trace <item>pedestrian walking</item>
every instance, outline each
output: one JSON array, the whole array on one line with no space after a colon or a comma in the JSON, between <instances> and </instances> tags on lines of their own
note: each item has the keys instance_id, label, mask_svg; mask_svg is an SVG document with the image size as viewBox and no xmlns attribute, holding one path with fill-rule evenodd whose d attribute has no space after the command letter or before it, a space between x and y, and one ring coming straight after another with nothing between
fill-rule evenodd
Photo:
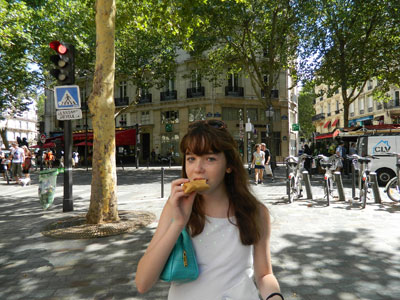
<instances>
[{"instance_id":1,"label":"pedestrian walking","mask_svg":"<svg viewBox=\"0 0 400 300\"><path fill-rule=\"evenodd\" d=\"M16 184L20 184L20 180L22 177L22 162L23 164L25 158L23 149L18 146L17 142L13 142L12 145L11 155L12 157L12 173L15 179L16 183Z\"/></svg>"},{"instance_id":2,"label":"pedestrian walking","mask_svg":"<svg viewBox=\"0 0 400 300\"><path fill-rule=\"evenodd\" d=\"M265 143L261 143L261 149L264 153L265 157L265 164L264 162L265 168L265 174L271 176L271 181L274 182L274 175L273 170L271 164L271 153L269 149L267 148Z\"/></svg>"},{"instance_id":3,"label":"pedestrian walking","mask_svg":"<svg viewBox=\"0 0 400 300\"><path fill-rule=\"evenodd\" d=\"M30 181L30 171L32 163L32 155L30 151L26 145L22 146L22 148L24 151L24 161L22 171L25 177L24 183L25 185L29 183Z\"/></svg>"},{"instance_id":4,"label":"pedestrian walking","mask_svg":"<svg viewBox=\"0 0 400 300\"><path fill-rule=\"evenodd\" d=\"M304 167L308 172L311 179L312 174L312 170L311 168L312 162L312 158L307 157L304 161ZM304 154L311 155L312 155L312 151L308 145L309 144L305 144L304 147Z\"/></svg>"},{"instance_id":5,"label":"pedestrian walking","mask_svg":"<svg viewBox=\"0 0 400 300\"><path fill-rule=\"evenodd\" d=\"M268 209L250 192L249 182L234 140L223 122L218 120L206 120L193 123L181 141L180 148L183 157L182 178L173 181L171 185L171 193L164 207L155 233L145 253L139 262L136 274L136 285L140 294L148 291L157 281L169 256L170 252L182 230L186 228L191 235L199 267L199 275L196 280L188 282L171 282L168 300L202 300L206 299L259 300L259 292L263 299L278 300L283 299L279 289L279 284L272 271L270 255L270 237L271 227ZM182 184L197 179L205 179L210 187L207 191L184 194ZM257 288L252 278L253 273Z\"/></svg>"},{"instance_id":6,"label":"pedestrian walking","mask_svg":"<svg viewBox=\"0 0 400 300\"><path fill-rule=\"evenodd\" d=\"M261 146L260 144L256 144L255 149L256 150L253 154L252 166L255 170L255 183L256 185L260 183L262 183L264 166L265 162L265 154L262 150L261 152Z\"/></svg>"},{"instance_id":7,"label":"pedestrian walking","mask_svg":"<svg viewBox=\"0 0 400 300\"><path fill-rule=\"evenodd\" d=\"M336 171L341 171L343 168L343 159L346 153L346 151L344 147L344 142L342 141L340 141L338 146L337 147L335 152L338 157L337 163L336 166Z\"/></svg>"},{"instance_id":8,"label":"pedestrian walking","mask_svg":"<svg viewBox=\"0 0 400 300\"><path fill-rule=\"evenodd\" d=\"M153 165L156 161L156 153L154 147L151 152L151 158Z\"/></svg>"}]
</instances>

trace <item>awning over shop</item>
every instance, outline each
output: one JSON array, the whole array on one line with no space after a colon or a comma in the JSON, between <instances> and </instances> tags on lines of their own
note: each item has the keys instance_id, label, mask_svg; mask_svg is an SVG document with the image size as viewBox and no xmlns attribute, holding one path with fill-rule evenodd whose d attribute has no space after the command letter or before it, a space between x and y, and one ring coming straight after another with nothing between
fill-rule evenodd
<instances>
[{"instance_id":1,"label":"awning over shop","mask_svg":"<svg viewBox=\"0 0 400 300\"><path fill-rule=\"evenodd\" d=\"M116 144L116 146L121 146L136 145L136 129L129 129L125 130L119 130L115 132ZM82 141L83 146L86 138L86 134L84 131L83 133L79 132L80 133L73 133L73 142ZM47 139L47 142L59 140L63 142L64 140L64 135L54 137ZM92 142L93 138L93 133L88 131L87 136L87 140Z\"/></svg>"},{"instance_id":2,"label":"awning over shop","mask_svg":"<svg viewBox=\"0 0 400 300\"><path fill-rule=\"evenodd\" d=\"M86 146L93 146L93 143L89 141L87 143L84 142L86 141L81 141L83 142L80 142L74 145L77 146L85 146L86 143L88 145Z\"/></svg>"},{"instance_id":3,"label":"awning over shop","mask_svg":"<svg viewBox=\"0 0 400 300\"><path fill-rule=\"evenodd\" d=\"M331 121L327 121L324 126L324 128L326 128L330 125Z\"/></svg>"},{"instance_id":4,"label":"awning over shop","mask_svg":"<svg viewBox=\"0 0 400 300\"><path fill-rule=\"evenodd\" d=\"M357 122L368 121L366 120L371 120L375 117L372 115L368 116L367 116L355 119L349 120L349 125L350 127L356 125Z\"/></svg>"},{"instance_id":5,"label":"awning over shop","mask_svg":"<svg viewBox=\"0 0 400 300\"><path fill-rule=\"evenodd\" d=\"M136 143L136 130L134 129L129 129L127 130L116 132L116 146L120 146L135 145Z\"/></svg>"},{"instance_id":6,"label":"awning over shop","mask_svg":"<svg viewBox=\"0 0 400 300\"><path fill-rule=\"evenodd\" d=\"M30 147L31 148L42 148L40 147L47 148L55 148L56 146L56 144L52 142L49 142L42 145L43 146L39 145L35 145Z\"/></svg>"},{"instance_id":7,"label":"awning over shop","mask_svg":"<svg viewBox=\"0 0 400 300\"><path fill-rule=\"evenodd\" d=\"M336 126L336 125L339 121L339 119L336 119L332 124L331 126L333 127Z\"/></svg>"},{"instance_id":8,"label":"awning over shop","mask_svg":"<svg viewBox=\"0 0 400 300\"><path fill-rule=\"evenodd\" d=\"M333 133L329 133L325 134L322 134L318 136L315 137L316 140L331 138L333 137Z\"/></svg>"}]
</instances>

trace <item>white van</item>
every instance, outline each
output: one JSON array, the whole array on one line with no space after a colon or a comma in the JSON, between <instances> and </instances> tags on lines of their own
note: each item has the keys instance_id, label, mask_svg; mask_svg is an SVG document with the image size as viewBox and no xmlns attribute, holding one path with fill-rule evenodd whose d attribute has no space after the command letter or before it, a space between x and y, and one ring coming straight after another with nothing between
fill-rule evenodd
<instances>
[{"instance_id":1,"label":"white van","mask_svg":"<svg viewBox=\"0 0 400 300\"><path fill-rule=\"evenodd\" d=\"M373 159L370 165L370 171L377 172L378 181L379 185L386 185L388 181L392 178L396 176L396 158L391 156L386 155L393 152L400 153L400 135L370 135L368 136L359 136L357 143L357 153L362 156L369 155L373 155L378 157L380 159Z\"/></svg>"}]
</instances>

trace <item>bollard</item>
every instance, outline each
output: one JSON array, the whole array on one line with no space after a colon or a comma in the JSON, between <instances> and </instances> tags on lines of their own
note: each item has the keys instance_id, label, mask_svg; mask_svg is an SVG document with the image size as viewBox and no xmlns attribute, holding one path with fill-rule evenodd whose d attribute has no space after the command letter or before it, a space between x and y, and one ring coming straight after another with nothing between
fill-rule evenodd
<instances>
[{"instance_id":1,"label":"bollard","mask_svg":"<svg viewBox=\"0 0 400 300\"><path fill-rule=\"evenodd\" d=\"M339 201L345 201L345 195L343 185L342 179L341 172L334 172L335 180L338 191Z\"/></svg>"},{"instance_id":2,"label":"bollard","mask_svg":"<svg viewBox=\"0 0 400 300\"><path fill-rule=\"evenodd\" d=\"M289 174L289 168L287 164L286 165L286 185L287 195L290 196L290 189Z\"/></svg>"},{"instance_id":3,"label":"bollard","mask_svg":"<svg viewBox=\"0 0 400 300\"><path fill-rule=\"evenodd\" d=\"M355 199L356 198L355 194L356 184L356 171L354 167L354 165L351 161L351 165L352 179L352 199Z\"/></svg>"},{"instance_id":4,"label":"bollard","mask_svg":"<svg viewBox=\"0 0 400 300\"><path fill-rule=\"evenodd\" d=\"M313 199L312 190L310 180L310 176L308 172L309 171L303 171L302 173L305 186L307 195L307 199Z\"/></svg>"},{"instance_id":5,"label":"bollard","mask_svg":"<svg viewBox=\"0 0 400 300\"><path fill-rule=\"evenodd\" d=\"M170 158L169 156L169 168L171 168L172 160L171 156Z\"/></svg>"},{"instance_id":6,"label":"bollard","mask_svg":"<svg viewBox=\"0 0 400 300\"><path fill-rule=\"evenodd\" d=\"M369 176L370 178L371 186L373 191L375 203L381 203L381 199L379 189L377 178L377 176L376 172L370 172Z\"/></svg>"},{"instance_id":7,"label":"bollard","mask_svg":"<svg viewBox=\"0 0 400 300\"><path fill-rule=\"evenodd\" d=\"M161 198L164 198L164 167L162 167L161 170Z\"/></svg>"}]
</instances>

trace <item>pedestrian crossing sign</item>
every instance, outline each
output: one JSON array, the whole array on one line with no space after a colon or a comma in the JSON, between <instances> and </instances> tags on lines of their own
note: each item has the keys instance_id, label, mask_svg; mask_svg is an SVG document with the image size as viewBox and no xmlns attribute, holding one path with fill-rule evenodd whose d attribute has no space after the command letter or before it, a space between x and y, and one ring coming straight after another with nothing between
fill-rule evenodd
<instances>
[{"instance_id":1,"label":"pedestrian crossing sign","mask_svg":"<svg viewBox=\"0 0 400 300\"><path fill-rule=\"evenodd\" d=\"M54 90L55 103L56 109L70 109L81 108L80 94L79 90L79 86L74 85L70 85L68 86L56 86Z\"/></svg>"}]
</instances>

